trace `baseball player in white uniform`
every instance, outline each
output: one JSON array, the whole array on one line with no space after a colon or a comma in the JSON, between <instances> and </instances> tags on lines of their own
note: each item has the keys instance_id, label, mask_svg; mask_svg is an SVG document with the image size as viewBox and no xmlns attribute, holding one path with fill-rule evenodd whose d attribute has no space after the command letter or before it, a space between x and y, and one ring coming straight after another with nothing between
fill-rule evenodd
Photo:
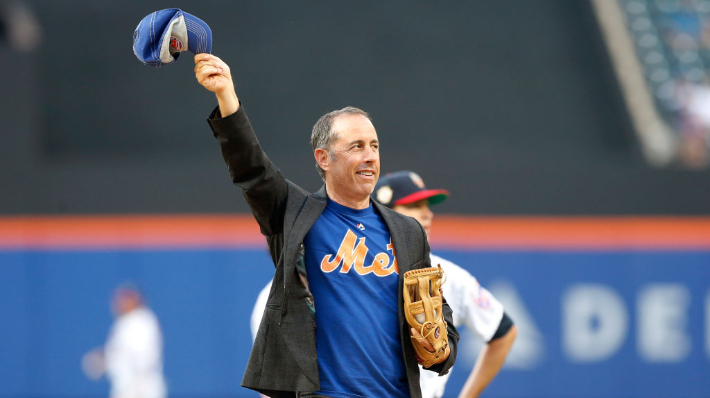
<instances>
[{"instance_id":1,"label":"baseball player in white uniform","mask_svg":"<svg viewBox=\"0 0 710 398\"><path fill-rule=\"evenodd\" d=\"M459 266L431 253L431 265L440 264L446 273L446 280L442 287L444 296L453 311L453 322L458 327L465 325L483 340L486 344L458 397L478 397L498 373L504 362L517 335L517 330L511 319L507 316L501 303L479 284L475 277ZM430 206L444 201L448 196L448 191L441 189L427 189L421 177L412 171L400 171L381 176L373 193L374 199L400 213L414 218L421 224L428 236L431 236L431 228L433 216ZM450 374L440 377L430 372L420 372L422 394L424 398L442 397Z\"/></svg>"},{"instance_id":2,"label":"baseball player in white uniform","mask_svg":"<svg viewBox=\"0 0 710 398\"><path fill-rule=\"evenodd\" d=\"M475 277L459 266L431 253L431 265L440 264L446 273L446 281L443 286L443 294L453 311L453 321L457 328L464 324L487 344L479 354L477 361L458 397L478 397L499 372L517 335L517 330L511 319L507 316L501 303L479 284ZM401 171L381 176L373 193L374 199L400 213L417 219L429 237L433 216L429 206L439 203L446 199L449 193L445 190L427 190L423 181L416 173L409 171ZM435 398L442 397L450 374L440 377L433 372L420 372L422 394L423 398ZM252 336L255 336L264 311L271 286L271 281L259 293L251 318Z\"/></svg>"},{"instance_id":3,"label":"baseball player in white uniform","mask_svg":"<svg viewBox=\"0 0 710 398\"><path fill-rule=\"evenodd\" d=\"M105 373L111 385L110 397L121 398L166 398L167 390L163 374L162 353L162 335L157 317L143 302L140 293L131 285L125 284L116 289L113 301L113 309L116 315L116 320L112 326L105 346L87 353L84 357L82 363L85 374L92 379L96 379Z\"/></svg>"}]
</instances>

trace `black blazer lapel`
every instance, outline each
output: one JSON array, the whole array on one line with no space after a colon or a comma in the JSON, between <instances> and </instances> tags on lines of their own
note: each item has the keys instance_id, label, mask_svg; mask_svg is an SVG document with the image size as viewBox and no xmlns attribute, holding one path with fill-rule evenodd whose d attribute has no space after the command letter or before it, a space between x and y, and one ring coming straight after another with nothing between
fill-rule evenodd
<instances>
[{"instance_id":1,"label":"black blazer lapel","mask_svg":"<svg viewBox=\"0 0 710 398\"><path fill-rule=\"evenodd\" d=\"M327 196L325 192L325 185L320 190L307 198L300 212L296 217L288 238L289 247L292 244L300 245L308 232L324 210L327 204Z\"/></svg>"},{"instance_id":2,"label":"black blazer lapel","mask_svg":"<svg viewBox=\"0 0 710 398\"><path fill-rule=\"evenodd\" d=\"M282 335L288 348L306 376L318 375L315 339L315 330L310 336L298 332L303 330L303 323L311 323L310 313L307 309L305 302L296 302L292 308L283 308L288 314L282 313L282 326L286 331ZM326 207L327 199L324 187L316 193L307 197L301 209L295 219L286 241L286 254L284 266L285 278L292 281L296 280L297 276L296 264L302 252L301 246L305 236ZM287 297L286 302L291 302L288 297L295 293L288 290L299 289L298 282L292 282L284 293ZM317 386L319 381L311 379L312 383Z\"/></svg>"}]
</instances>

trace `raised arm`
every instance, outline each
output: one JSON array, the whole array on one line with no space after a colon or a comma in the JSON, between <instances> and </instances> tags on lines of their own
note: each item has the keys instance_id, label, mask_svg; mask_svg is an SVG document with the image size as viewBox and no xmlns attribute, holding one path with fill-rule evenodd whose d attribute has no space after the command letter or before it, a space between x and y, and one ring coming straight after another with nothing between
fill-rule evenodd
<instances>
[{"instance_id":1,"label":"raised arm","mask_svg":"<svg viewBox=\"0 0 710 398\"><path fill-rule=\"evenodd\" d=\"M280 172L267 157L260 145L247 116L237 97L229 66L219 58L210 54L196 54L195 59L195 75L199 83L208 90L215 93L219 106L208 119L208 121L221 148L224 160L228 167L233 183L241 188L256 220L265 236L272 236L282 232L286 200L288 196L287 182Z\"/></svg>"}]
</instances>

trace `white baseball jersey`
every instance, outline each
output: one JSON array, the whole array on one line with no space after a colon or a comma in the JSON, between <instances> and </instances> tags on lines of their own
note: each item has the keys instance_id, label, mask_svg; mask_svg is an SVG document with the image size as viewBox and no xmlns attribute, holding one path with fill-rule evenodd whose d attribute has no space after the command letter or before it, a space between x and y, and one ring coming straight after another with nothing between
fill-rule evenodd
<instances>
[{"instance_id":1,"label":"white baseball jersey","mask_svg":"<svg viewBox=\"0 0 710 398\"><path fill-rule=\"evenodd\" d=\"M438 256L431 254L430 257L432 266L441 265L446 274L446 281L442 287L444 297L452 310L454 324L457 328L464 325L486 342L490 340L497 330L503 317L504 309L502 304L493 297L491 293L481 286L474 276L459 266ZM450 374L439 377L437 373L421 369L420 374L420 382L423 398L435 398L442 397ZM255 338L266 305L272 282L270 281L259 293L251 318L251 324L252 338Z\"/></svg>"},{"instance_id":2,"label":"white baseball jersey","mask_svg":"<svg viewBox=\"0 0 710 398\"><path fill-rule=\"evenodd\" d=\"M165 382L163 376L162 351L162 337L157 318L152 311L145 307L139 307L119 317L112 326L105 348L106 373L111 385L111 397L146 398L163 398L167 396Z\"/></svg>"},{"instance_id":3,"label":"white baseball jersey","mask_svg":"<svg viewBox=\"0 0 710 398\"><path fill-rule=\"evenodd\" d=\"M257 298L251 317L251 326L252 340L254 340L258 331L259 326L265 309L271 287L273 281L269 281L266 286L262 289Z\"/></svg>"},{"instance_id":4,"label":"white baseball jersey","mask_svg":"<svg viewBox=\"0 0 710 398\"><path fill-rule=\"evenodd\" d=\"M481 338L484 342L488 342L493 336L497 330L503 317L504 309L502 304L493 297L491 293L481 286L474 276L459 266L431 253L430 257L432 266L441 265L446 275L446 280L442 287L444 296L453 312L453 324L458 328L464 325ZM437 398L443 396L446 384L451 373L440 377L434 372L423 370L420 373L420 382L423 398Z\"/></svg>"}]
</instances>

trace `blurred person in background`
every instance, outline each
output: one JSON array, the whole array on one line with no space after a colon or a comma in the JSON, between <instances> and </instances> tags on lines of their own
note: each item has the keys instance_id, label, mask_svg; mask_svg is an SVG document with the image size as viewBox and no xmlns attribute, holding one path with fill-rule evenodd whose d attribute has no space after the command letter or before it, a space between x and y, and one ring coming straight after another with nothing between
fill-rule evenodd
<instances>
[{"instance_id":1,"label":"blurred person in background","mask_svg":"<svg viewBox=\"0 0 710 398\"><path fill-rule=\"evenodd\" d=\"M33 11L23 1L0 1L0 43L5 42L14 50L22 52L31 52L37 49L41 43L43 34L41 27Z\"/></svg>"},{"instance_id":2,"label":"blurred person in background","mask_svg":"<svg viewBox=\"0 0 710 398\"><path fill-rule=\"evenodd\" d=\"M162 355L163 347L162 334L157 317L146 305L139 289L131 283L123 283L115 289L111 305L115 320L112 326L105 346L93 350L84 355L81 367L88 378L95 380L105 374L111 385L111 398L164 398L168 395L164 378Z\"/></svg>"},{"instance_id":3,"label":"blurred person in background","mask_svg":"<svg viewBox=\"0 0 710 398\"><path fill-rule=\"evenodd\" d=\"M430 254L432 266L441 265L446 274L446 281L443 286L444 296L453 311L453 320L456 327L465 325L486 343L459 396L460 397L478 397L499 372L517 336L517 328L505 312L502 304L477 282L475 277L459 266L436 255ZM422 179L415 173L408 171L399 171L380 178L373 192L373 199L401 214L415 218L430 237L433 214L428 206L444 201L449 196L446 190L427 190ZM443 376L430 372L420 372L420 382L423 398L437 398L443 396L450 373ZM254 339L264 312L272 280L259 293L251 317L251 330Z\"/></svg>"},{"instance_id":4,"label":"blurred person in background","mask_svg":"<svg viewBox=\"0 0 710 398\"><path fill-rule=\"evenodd\" d=\"M680 166L689 169L703 169L707 166L710 155L710 83L707 79L699 83L690 82L686 78L682 77L676 81L674 98L678 115L678 124L679 138L677 154Z\"/></svg>"}]
</instances>

